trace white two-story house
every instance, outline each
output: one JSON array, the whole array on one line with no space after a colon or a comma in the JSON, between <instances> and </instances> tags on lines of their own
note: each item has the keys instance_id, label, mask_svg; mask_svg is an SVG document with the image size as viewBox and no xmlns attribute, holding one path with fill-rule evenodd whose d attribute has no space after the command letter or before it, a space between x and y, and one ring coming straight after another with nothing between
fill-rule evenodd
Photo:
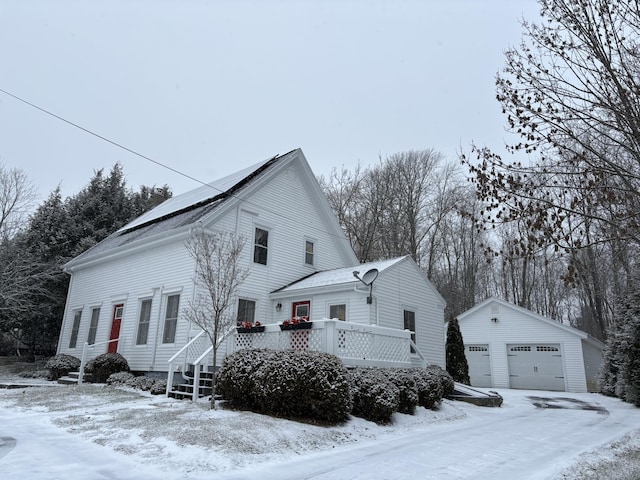
<instances>
[{"instance_id":1,"label":"white two-story house","mask_svg":"<svg viewBox=\"0 0 640 480\"><path fill-rule=\"evenodd\" d=\"M195 264L185 245L193 226L238 233L247 240L241 263L250 271L236 298L240 319L257 320L269 327L263 335L279 335L276 324L297 315L309 317L318 340L309 347L330 351L345 359L372 364L422 365L432 363L444 366L444 300L409 256L360 265L301 150L297 149L254 165L239 172L170 199L131 222L104 240L66 264L65 269L71 278L57 352L92 358L107 351L118 352L126 358L132 371L168 373L170 360L198 335L199 329L185 319L184 310L194 295ZM232 338L218 357L247 344L247 337L242 340ZM386 334L401 336L402 342L391 347L382 340ZM389 351L399 349L403 359L398 362ZM368 271L367 282L360 281Z\"/></svg>"}]
</instances>

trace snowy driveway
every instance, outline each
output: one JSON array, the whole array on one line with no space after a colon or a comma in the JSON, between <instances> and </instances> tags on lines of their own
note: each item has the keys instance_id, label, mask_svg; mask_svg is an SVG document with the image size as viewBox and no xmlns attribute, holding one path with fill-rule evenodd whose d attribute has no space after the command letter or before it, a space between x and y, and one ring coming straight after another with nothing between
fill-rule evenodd
<instances>
[{"instance_id":1,"label":"snowy driveway","mask_svg":"<svg viewBox=\"0 0 640 480\"><path fill-rule=\"evenodd\" d=\"M618 439L623 431L640 428L640 410L615 400L612 414L596 400L610 400L603 397L583 395L577 398L565 393L540 396L541 392L499 391L505 398L505 405L501 408L471 407L467 418L399 438L374 441L355 449L328 452L300 458L290 463L257 466L242 472L220 476L220 480L260 478L332 480L381 479L407 480L424 479L452 480L471 479L513 480L553 479L576 460L579 454Z\"/></svg>"},{"instance_id":2,"label":"snowy driveway","mask_svg":"<svg viewBox=\"0 0 640 480\"><path fill-rule=\"evenodd\" d=\"M0 478L10 480L122 480L279 479L354 480L359 479L526 480L563 478L560 472L577 463L585 464L584 452L603 451L602 446L632 434L637 438L640 426L640 410L619 400L598 395L499 390L505 400L502 408L485 408L447 400L438 412L421 409L416 416L399 415L394 418L394 425L382 427L360 419L353 419L344 426L321 427L262 416L247 412L209 411L206 406L128 392L110 391L98 386L84 386L78 389L62 388L0 392Z\"/></svg>"}]
</instances>

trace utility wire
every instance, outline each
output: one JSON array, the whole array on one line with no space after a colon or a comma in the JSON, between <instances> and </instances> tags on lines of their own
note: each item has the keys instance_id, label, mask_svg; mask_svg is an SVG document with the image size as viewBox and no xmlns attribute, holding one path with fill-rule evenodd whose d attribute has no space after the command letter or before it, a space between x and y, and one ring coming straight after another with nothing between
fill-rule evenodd
<instances>
[{"instance_id":1,"label":"utility wire","mask_svg":"<svg viewBox=\"0 0 640 480\"><path fill-rule=\"evenodd\" d=\"M153 159L110 139L71 121L35 104L5 90L0 87L0 91L6 95L46 114L83 131L118 148L122 149L132 154L198 183L220 193L225 193L221 190L216 188L209 184L189 175ZM263 209L288 220L295 221L299 224L305 224L304 220L290 218L280 212L276 212L263 205L259 205ZM317 231L320 231L336 238L342 238L340 236L311 224L307 223L307 226ZM259 206L250 200L239 196L233 193L229 195L236 198L240 201L253 206Z\"/></svg>"},{"instance_id":2,"label":"utility wire","mask_svg":"<svg viewBox=\"0 0 640 480\"><path fill-rule=\"evenodd\" d=\"M66 123L87 133L102 140L126 151L130 153L187 178L203 185L208 185L208 184L191 176L144 155L134 150L101 135L80 125L66 119L54 113L28 101L3 89L0 88L0 92L5 94L46 114Z\"/></svg>"}]
</instances>

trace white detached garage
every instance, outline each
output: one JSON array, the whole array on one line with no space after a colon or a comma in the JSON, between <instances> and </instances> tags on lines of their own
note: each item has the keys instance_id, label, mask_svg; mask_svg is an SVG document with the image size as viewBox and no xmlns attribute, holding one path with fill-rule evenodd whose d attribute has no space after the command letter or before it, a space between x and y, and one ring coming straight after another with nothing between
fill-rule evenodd
<instances>
[{"instance_id":1,"label":"white detached garage","mask_svg":"<svg viewBox=\"0 0 640 480\"><path fill-rule=\"evenodd\" d=\"M481 387L528 389L579 392L598 391L597 379L602 360L604 344L584 332L539 315L531 311L496 298L492 297L458 316L459 323L464 342L472 386Z\"/></svg>"}]
</instances>

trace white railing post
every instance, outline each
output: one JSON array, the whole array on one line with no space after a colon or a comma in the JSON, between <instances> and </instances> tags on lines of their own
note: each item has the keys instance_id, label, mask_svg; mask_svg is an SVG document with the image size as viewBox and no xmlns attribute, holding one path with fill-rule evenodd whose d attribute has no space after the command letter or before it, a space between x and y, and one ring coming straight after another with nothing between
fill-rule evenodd
<instances>
[{"instance_id":1,"label":"white railing post","mask_svg":"<svg viewBox=\"0 0 640 480\"><path fill-rule=\"evenodd\" d=\"M88 346L88 342L85 341L83 347L80 368L79 367L78 382L77 380L78 385L83 383L84 370L86 363L86 357Z\"/></svg>"}]
</instances>

